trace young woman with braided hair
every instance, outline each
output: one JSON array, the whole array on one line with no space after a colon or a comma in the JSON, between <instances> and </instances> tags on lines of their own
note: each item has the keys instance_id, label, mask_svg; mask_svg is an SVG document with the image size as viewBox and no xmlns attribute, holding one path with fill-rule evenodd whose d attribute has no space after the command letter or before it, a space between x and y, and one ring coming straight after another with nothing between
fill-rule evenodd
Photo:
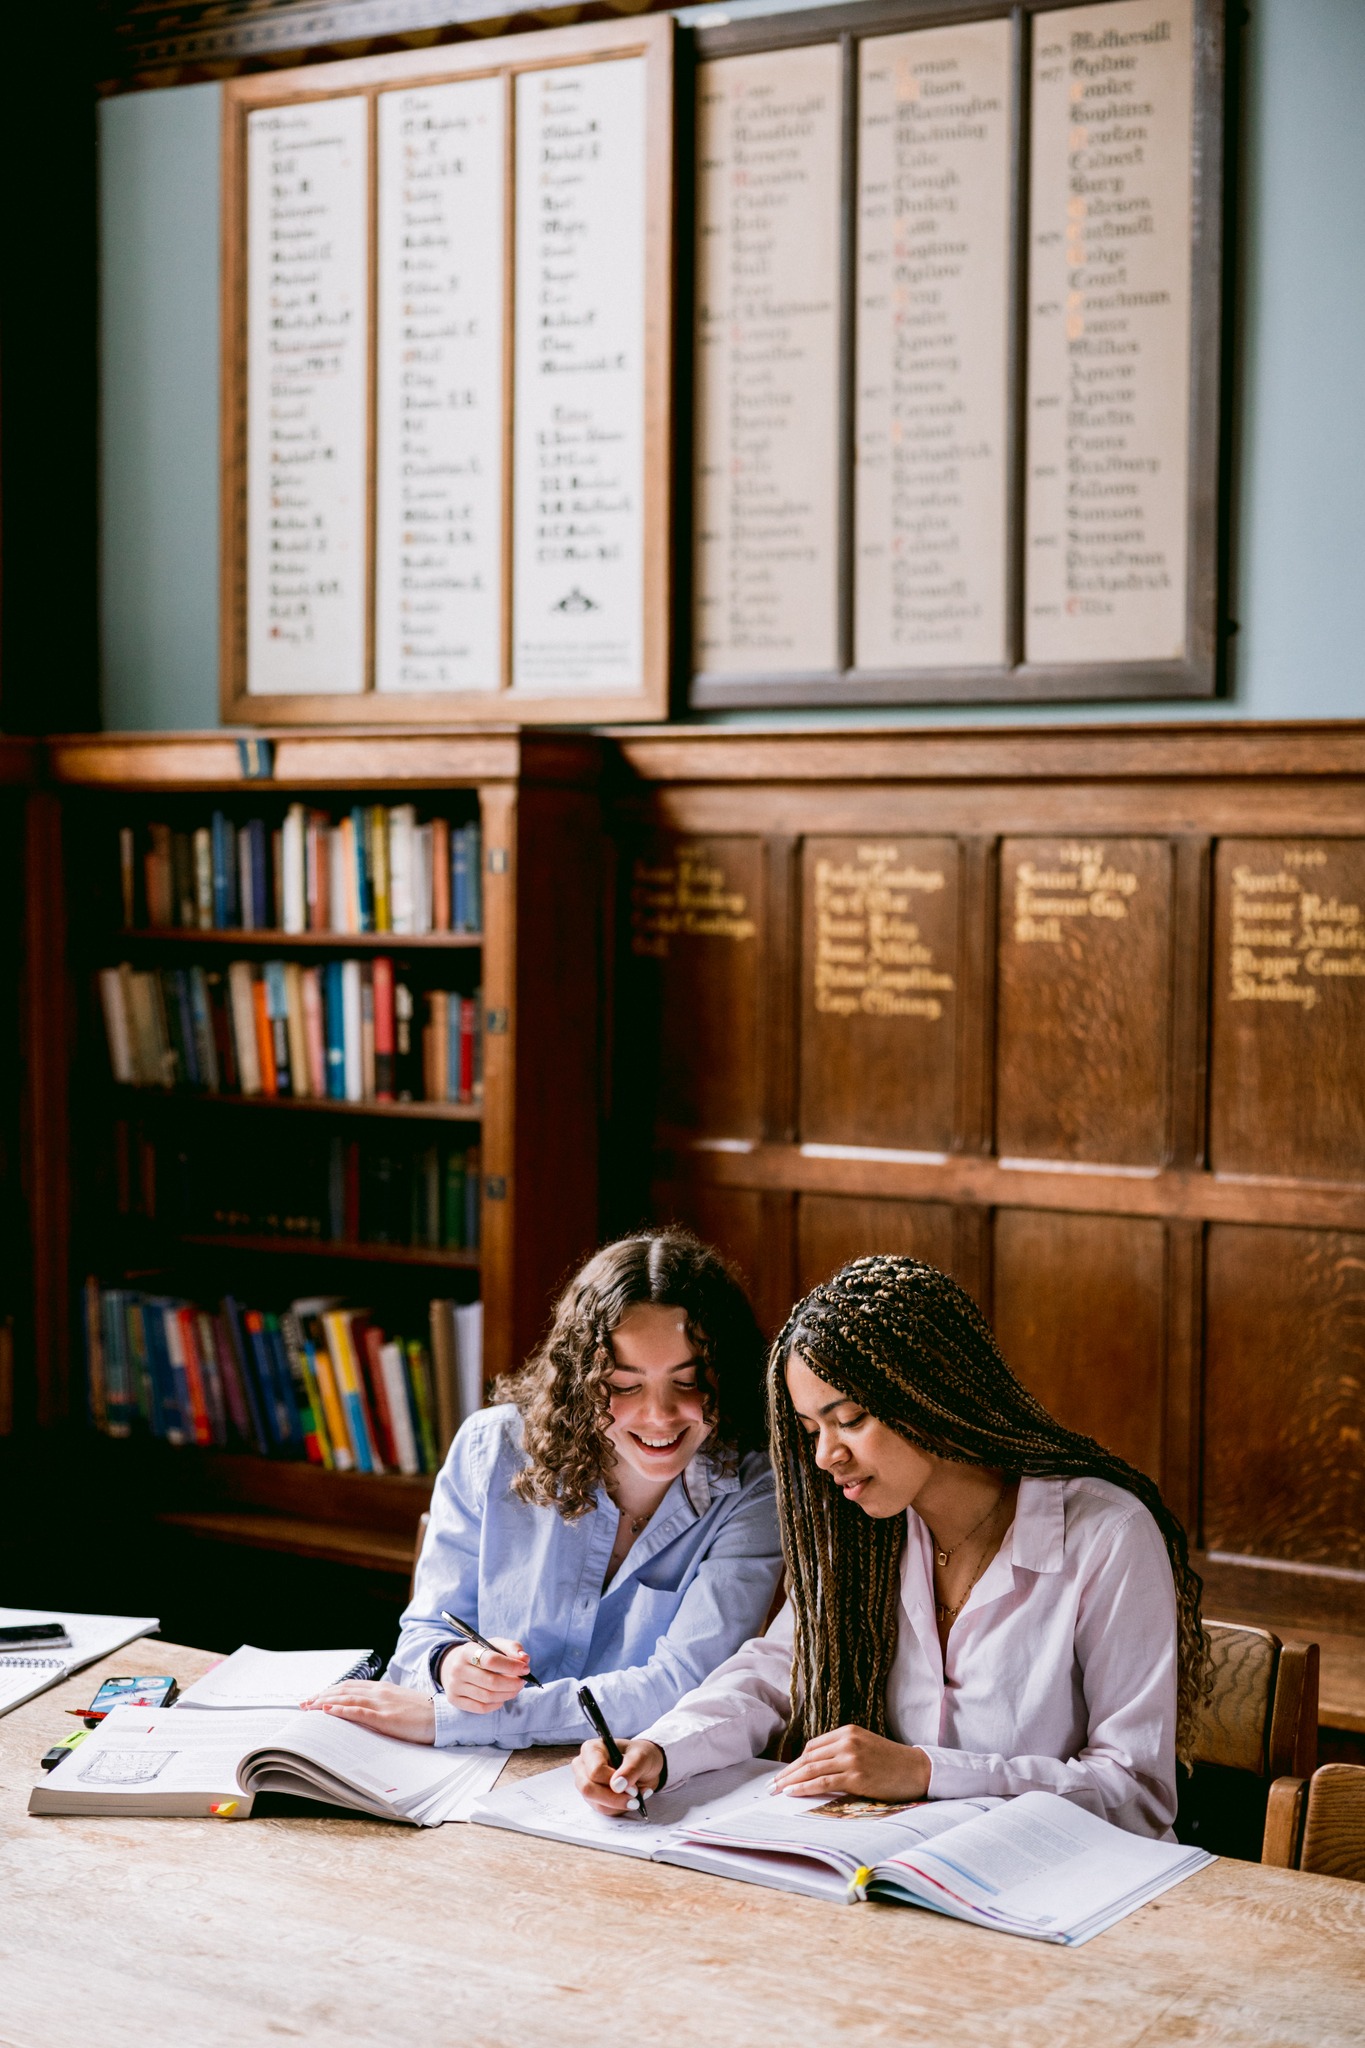
<instances>
[{"instance_id":1,"label":"young woman with braided hair","mask_svg":"<svg viewBox=\"0 0 1365 2048\"><path fill-rule=\"evenodd\" d=\"M1176 1809L1176 1757L1187 1753L1204 1674L1199 1581L1189 1567L1184 1533L1151 1481L1097 1443L1058 1424L1010 1373L977 1306L944 1274L906 1257L857 1259L795 1307L769 1358L769 1413L790 1599L766 1636L752 1641L628 1746L621 1773L610 1773L595 1743L585 1743L576 1768L581 1791L603 1813L623 1810L622 1779L644 1790L761 1753L781 1736L788 1763L773 1788L802 1796L846 1794L891 1801L1053 1790L1134 1833L1168 1838Z\"/></svg>"},{"instance_id":2,"label":"young woman with braided hair","mask_svg":"<svg viewBox=\"0 0 1365 2048\"><path fill-rule=\"evenodd\" d=\"M556 1305L548 1336L526 1365L494 1390L495 1402L463 1423L433 1489L431 1517L396 1652L384 1682L351 1681L320 1694L310 1705L416 1743L521 1746L578 1741L587 1724L576 1695L589 1682L611 1728L625 1737L657 1717L764 1625L782 1565L764 1411L762 1337L744 1291L718 1254L681 1229L642 1232L601 1249L571 1280ZM441 1617L444 1608L496 1643L496 1653L459 1639Z\"/></svg>"}]
</instances>

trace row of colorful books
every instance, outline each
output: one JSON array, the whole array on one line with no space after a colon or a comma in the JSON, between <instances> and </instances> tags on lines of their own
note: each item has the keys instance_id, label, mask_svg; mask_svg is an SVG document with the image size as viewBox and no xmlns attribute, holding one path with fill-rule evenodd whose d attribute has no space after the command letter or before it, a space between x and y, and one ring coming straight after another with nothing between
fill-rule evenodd
<instances>
[{"instance_id":1,"label":"row of colorful books","mask_svg":"<svg viewBox=\"0 0 1365 2048\"><path fill-rule=\"evenodd\" d=\"M161 823L120 829L120 878L125 928L355 933L382 932L416 936L442 932L477 934L482 930L482 853L479 823L452 824L443 817L419 823L414 805L355 806L339 819L296 802L278 827L257 816L239 824L217 809L207 825L184 831Z\"/></svg>"},{"instance_id":2,"label":"row of colorful books","mask_svg":"<svg viewBox=\"0 0 1365 2048\"><path fill-rule=\"evenodd\" d=\"M303 1298L279 1312L248 1307L226 1295L215 1312L182 1299L102 1286L91 1276L84 1290L90 1416L97 1429L123 1438L141 1429L171 1444L246 1450L260 1455L302 1459L335 1471L435 1473L461 1420L482 1404L482 1304L432 1301L428 1342L386 1334L369 1311L330 1297Z\"/></svg>"},{"instance_id":3,"label":"row of colorful books","mask_svg":"<svg viewBox=\"0 0 1365 2048\"><path fill-rule=\"evenodd\" d=\"M475 1104L482 1099L483 1019L481 992L417 991L386 956L371 960L341 959L310 967L291 961L233 961L224 968L193 966L137 970L127 962L99 971L99 990L113 1077L124 1085L349 1102L430 1100Z\"/></svg>"},{"instance_id":4,"label":"row of colorful books","mask_svg":"<svg viewBox=\"0 0 1365 2048\"><path fill-rule=\"evenodd\" d=\"M120 1117L114 1121L114 1193L118 1215L170 1226L181 1233L287 1236L321 1243L389 1245L434 1250L477 1250L480 1244L481 1154L477 1144L434 1142L419 1130L347 1136L324 1130L215 1128Z\"/></svg>"}]
</instances>

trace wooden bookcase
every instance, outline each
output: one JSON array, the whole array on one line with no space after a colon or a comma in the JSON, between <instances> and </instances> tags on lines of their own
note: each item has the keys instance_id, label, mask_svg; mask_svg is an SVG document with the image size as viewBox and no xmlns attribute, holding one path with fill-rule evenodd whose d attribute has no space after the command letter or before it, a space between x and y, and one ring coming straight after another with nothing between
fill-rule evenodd
<instances>
[{"instance_id":1,"label":"wooden bookcase","mask_svg":"<svg viewBox=\"0 0 1365 2048\"><path fill-rule=\"evenodd\" d=\"M431 1297L483 1298L487 1378L524 1356L542 1328L556 1283L597 1241L601 845L597 742L587 738L502 729L463 733L278 733L243 744L226 734L54 738L49 744L41 870L46 905L44 999L35 1027L61 1081L44 1109L53 1186L52 1252L44 1267L39 1376L45 1420L77 1419L84 1398L79 1293L84 1276L210 1302L226 1291L266 1306L325 1291L371 1305L391 1326L421 1337ZM279 1101L114 1086L94 978L101 967L219 964L232 958L317 960L381 952L482 994L485 1028L482 1104ZM420 814L481 821L484 930L425 936L123 929L118 830L125 824L207 825L212 810L278 822L296 800L338 816L351 804L413 802ZM477 1252L186 1229L160 1206L155 1224L119 1216L113 1162L114 1125L133 1116L198 1144L201 1179L220 1158L265 1155L335 1122L348 1136L474 1129L482 1151L481 1235ZM98 1445L100 1471L136 1473L160 1523L226 1543L363 1567L395 1579L410 1570L416 1521L430 1494L430 1477L340 1474L296 1462L131 1441Z\"/></svg>"}]
</instances>

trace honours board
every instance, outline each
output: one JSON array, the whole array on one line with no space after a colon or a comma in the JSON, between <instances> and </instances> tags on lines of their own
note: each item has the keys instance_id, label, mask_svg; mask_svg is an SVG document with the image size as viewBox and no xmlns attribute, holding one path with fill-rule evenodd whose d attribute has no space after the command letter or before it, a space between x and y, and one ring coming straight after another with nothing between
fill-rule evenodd
<instances>
[{"instance_id":1,"label":"honours board","mask_svg":"<svg viewBox=\"0 0 1365 2048\"><path fill-rule=\"evenodd\" d=\"M1221 316L1222 0L1112 0L1077 8L984 8L963 3L932 26L888 30L888 9L857 6L736 23L698 35L692 701L702 706L1211 695L1217 678L1218 330Z\"/></svg>"},{"instance_id":2,"label":"honours board","mask_svg":"<svg viewBox=\"0 0 1365 2048\"><path fill-rule=\"evenodd\" d=\"M664 713L668 689L672 220L672 23L668 18L574 29L229 82L224 89L224 382L222 696L225 717L276 721L637 717Z\"/></svg>"}]
</instances>

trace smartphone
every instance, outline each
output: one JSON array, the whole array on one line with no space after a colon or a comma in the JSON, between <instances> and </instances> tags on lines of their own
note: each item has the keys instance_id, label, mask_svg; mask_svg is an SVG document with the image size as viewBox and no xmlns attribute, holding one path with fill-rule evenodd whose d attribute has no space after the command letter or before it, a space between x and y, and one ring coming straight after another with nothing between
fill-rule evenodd
<instances>
[{"instance_id":1,"label":"smartphone","mask_svg":"<svg viewBox=\"0 0 1365 2048\"><path fill-rule=\"evenodd\" d=\"M0 1650L24 1647L71 1647L71 1641L65 1625L60 1621L47 1622L31 1622L0 1627Z\"/></svg>"},{"instance_id":2,"label":"smartphone","mask_svg":"<svg viewBox=\"0 0 1365 2048\"><path fill-rule=\"evenodd\" d=\"M81 1716L91 1724L103 1719L114 1706L121 1705L154 1708L166 1707L172 1704L178 1693L178 1682L172 1676L128 1676L104 1680L88 1708L66 1710Z\"/></svg>"}]
</instances>

